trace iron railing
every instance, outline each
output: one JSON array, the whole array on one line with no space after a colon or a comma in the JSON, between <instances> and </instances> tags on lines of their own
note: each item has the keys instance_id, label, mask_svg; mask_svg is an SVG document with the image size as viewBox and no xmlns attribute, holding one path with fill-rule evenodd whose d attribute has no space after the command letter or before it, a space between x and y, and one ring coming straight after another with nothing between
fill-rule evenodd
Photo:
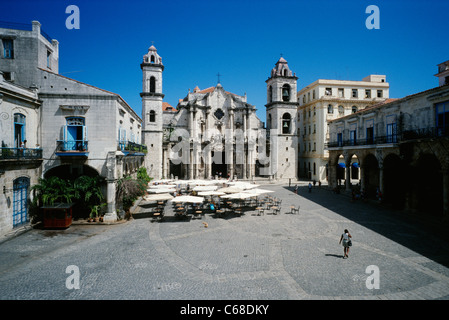
<instances>
[{"instance_id":1,"label":"iron railing","mask_svg":"<svg viewBox=\"0 0 449 320\"><path fill-rule=\"evenodd\" d=\"M56 152L88 152L88 141L84 140L69 140L71 141L65 140L59 140L58 139L57 144Z\"/></svg>"},{"instance_id":2,"label":"iron railing","mask_svg":"<svg viewBox=\"0 0 449 320\"><path fill-rule=\"evenodd\" d=\"M392 135L382 136L365 139L354 139L338 141L334 141L326 143L326 147L329 148L334 148L352 146L362 146L393 143L398 143L401 139L400 135L395 134L397 135Z\"/></svg>"},{"instance_id":3,"label":"iron railing","mask_svg":"<svg viewBox=\"0 0 449 320\"><path fill-rule=\"evenodd\" d=\"M43 150L41 149L25 148L15 148L1 147L0 150L0 159L3 160L11 159L20 160L31 160L42 159Z\"/></svg>"},{"instance_id":4,"label":"iron railing","mask_svg":"<svg viewBox=\"0 0 449 320\"><path fill-rule=\"evenodd\" d=\"M119 147L121 151L126 151L132 153L142 153L146 154L147 152L147 146L128 141L119 141Z\"/></svg>"},{"instance_id":5,"label":"iron railing","mask_svg":"<svg viewBox=\"0 0 449 320\"><path fill-rule=\"evenodd\" d=\"M444 137L449 137L449 126L445 127L437 127L423 128L408 130L404 130L403 133L384 136L377 137L369 139L344 140L340 141L334 141L326 143L326 148L335 148L351 146L361 146L382 144L395 143L405 142L410 141L421 139L432 139Z\"/></svg>"}]
</instances>

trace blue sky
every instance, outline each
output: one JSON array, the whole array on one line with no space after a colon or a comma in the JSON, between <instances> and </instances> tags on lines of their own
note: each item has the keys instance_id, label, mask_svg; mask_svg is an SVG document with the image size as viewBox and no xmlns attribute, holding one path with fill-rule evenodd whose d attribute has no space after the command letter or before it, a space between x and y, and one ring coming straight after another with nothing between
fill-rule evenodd
<instances>
[{"instance_id":1,"label":"blue sky","mask_svg":"<svg viewBox=\"0 0 449 320\"><path fill-rule=\"evenodd\" d=\"M399 98L437 86L436 65L449 59L448 22L449 0L410 1L392 0L375 1L359 0L346 1L342 0L207 0L184 1L172 0L85 1L67 0L1 0L0 5L0 20L25 23L39 20L45 32L60 42L59 72L68 77L120 94L137 113L142 114L140 97L142 76L140 62L153 41L165 65L163 84L164 100L174 106L196 85L203 89L217 84L217 73L221 74L221 83L226 90L241 95L247 94L248 102L256 106L260 120L265 121L266 81L281 53L298 77L298 90L318 79L359 80L370 74L385 74L390 85L390 97ZM67 5L78 5L80 12L80 29L66 29L65 22L68 16L65 12ZM371 15L364 12L369 5L377 5L380 11L380 30L368 30L364 22Z\"/></svg>"}]
</instances>

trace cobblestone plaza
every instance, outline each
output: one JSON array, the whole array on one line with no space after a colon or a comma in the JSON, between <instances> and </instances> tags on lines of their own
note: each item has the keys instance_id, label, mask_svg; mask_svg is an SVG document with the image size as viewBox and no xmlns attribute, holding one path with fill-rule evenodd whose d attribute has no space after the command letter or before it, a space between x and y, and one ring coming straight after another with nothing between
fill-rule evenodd
<instances>
[{"instance_id":1,"label":"cobblestone plaza","mask_svg":"<svg viewBox=\"0 0 449 320\"><path fill-rule=\"evenodd\" d=\"M52 230L32 229L0 244L0 299L49 299L88 300L92 299L207 300L255 300L388 299L412 300L449 299L449 242L431 222L423 223L372 203L351 202L349 197L316 187L310 194L303 185L295 195L287 186L270 184L262 187L275 191L272 195L282 200L282 209L279 215L264 214L260 216L250 211L239 217L218 218L211 214L195 219L179 220L168 213L162 222L156 222L150 217L136 218L144 212L144 207L138 207L134 219L111 225L84 225L75 223L66 230ZM343 259L343 249L339 242L340 235L346 227L352 235L354 244L347 259ZM67 266L79 267L79 289L67 289ZM367 285L371 272L367 272L367 267L375 265L379 271L379 289L369 289ZM290 214L290 205L302 206L298 214Z\"/></svg>"}]
</instances>

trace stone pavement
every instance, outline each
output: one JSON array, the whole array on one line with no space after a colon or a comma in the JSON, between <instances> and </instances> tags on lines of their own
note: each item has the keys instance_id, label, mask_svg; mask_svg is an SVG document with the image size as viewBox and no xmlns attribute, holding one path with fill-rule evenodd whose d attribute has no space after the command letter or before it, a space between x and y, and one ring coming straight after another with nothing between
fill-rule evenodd
<instances>
[{"instance_id":1,"label":"stone pavement","mask_svg":"<svg viewBox=\"0 0 449 320\"><path fill-rule=\"evenodd\" d=\"M218 218L208 213L196 219L178 220L168 212L163 222L155 222L145 214L145 208L141 207L132 220L122 224L105 226L73 226L64 231L48 230L32 230L0 245L0 299L95 299L210 300L305 300L338 299L348 300L395 299L449 299L449 240L433 230L440 230L430 223L426 224L390 211L375 204L357 202L352 203L347 196L316 188L310 194L302 184L297 195L282 185L268 184L260 187L276 191L270 194L283 200L281 214L259 216L254 212L248 212L239 217ZM75 264L80 270L80 289L66 289L66 277L65 268ZM346 227L352 235L354 244L347 259L343 259L343 248L339 243L340 235ZM369 266L377 267L379 288L368 288L374 281ZM298 214L290 214L290 205L302 206Z\"/></svg>"}]
</instances>

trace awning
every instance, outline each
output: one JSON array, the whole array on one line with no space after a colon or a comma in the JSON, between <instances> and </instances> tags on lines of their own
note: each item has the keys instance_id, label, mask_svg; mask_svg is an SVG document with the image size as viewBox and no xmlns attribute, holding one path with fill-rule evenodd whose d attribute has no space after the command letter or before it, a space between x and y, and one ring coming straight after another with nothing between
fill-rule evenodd
<instances>
[{"instance_id":1,"label":"awning","mask_svg":"<svg viewBox=\"0 0 449 320\"><path fill-rule=\"evenodd\" d=\"M338 163L338 166L341 168L346 168L345 163Z\"/></svg>"},{"instance_id":2,"label":"awning","mask_svg":"<svg viewBox=\"0 0 449 320\"><path fill-rule=\"evenodd\" d=\"M359 164L357 162L353 162L355 163L352 163L352 167L356 168L360 168Z\"/></svg>"}]
</instances>

